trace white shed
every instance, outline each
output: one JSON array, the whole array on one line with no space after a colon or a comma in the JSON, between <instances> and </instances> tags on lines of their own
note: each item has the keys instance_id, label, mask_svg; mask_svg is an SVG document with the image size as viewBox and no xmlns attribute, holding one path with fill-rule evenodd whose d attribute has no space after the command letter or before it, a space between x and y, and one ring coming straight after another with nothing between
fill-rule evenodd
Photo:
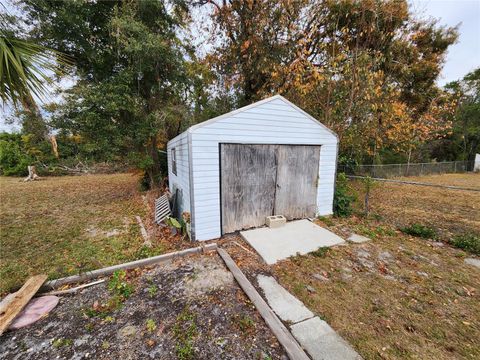
<instances>
[{"instance_id":1,"label":"white shed","mask_svg":"<svg viewBox=\"0 0 480 360\"><path fill-rule=\"evenodd\" d=\"M177 193L177 205L180 213L190 211L192 236L193 240L210 240L234 231L263 225L267 215L284 215L287 220L332 214L338 140L336 134L305 112L281 96L277 95L193 126L167 143L170 192Z\"/></svg>"}]
</instances>

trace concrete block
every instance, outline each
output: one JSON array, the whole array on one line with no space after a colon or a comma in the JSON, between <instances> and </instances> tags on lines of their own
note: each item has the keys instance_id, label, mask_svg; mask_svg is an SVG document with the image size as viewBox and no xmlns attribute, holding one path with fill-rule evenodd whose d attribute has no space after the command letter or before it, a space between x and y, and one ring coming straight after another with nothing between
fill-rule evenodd
<instances>
[{"instance_id":1,"label":"concrete block","mask_svg":"<svg viewBox=\"0 0 480 360\"><path fill-rule=\"evenodd\" d=\"M478 268L480 268L480 259L472 258L467 258L463 261L467 264L474 266Z\"/></svg>"},{"instance_id":2,"label":"concrete block","mask_svg":"<svg viewBox=\"0 0 480 360\"><path fill-rule=\"evenodd\" d=\"M271 228L277 228L283 226L285 223L286 225L286 218L282 215L274 215L272 216L268 216L266 219L266 225Z\"/></svg>"},{"instance_id":3,"label":"concrete block","mask_svg":"<svg viewBox=\"0 0 480 360\"><path fill-rule=\"evenodd\" d=\"M347 241L355 243L362 243L367 242L372 240L369 238L358 234L352 233L348 239L347 240Z\"/></svg>"},{"instance_id":4,"label":"concrete block","mask_svg":"<svg viewBox=\"0 0 480 360\"><path fill-rule=\"evenodd\" d=\"M336 360L340 359L345 360L353 360L362 359L358 353L342 338L324 321L317 317L315 317L290 326L293 335L304 349L306 350L313 360Z\"/></svg>"},{"instance_id":5,"label":"concrete block","mask_svg":"<svg viewBox=\"0 0 480 360\"><path fill-rule=\"evenodd\" d=\"M295 323L313 317L314 315L304 304L284 288L271 276L258 275L257 280L259 285L263 291L266 299L269 305L272 309L282 320Z\"/></svg>"}]
</instances>

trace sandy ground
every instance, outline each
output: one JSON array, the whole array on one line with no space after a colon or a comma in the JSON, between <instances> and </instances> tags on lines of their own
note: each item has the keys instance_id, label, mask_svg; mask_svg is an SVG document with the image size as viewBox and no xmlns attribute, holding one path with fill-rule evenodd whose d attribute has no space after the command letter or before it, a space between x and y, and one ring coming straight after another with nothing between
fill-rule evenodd
<instances>
[{"instance_id":1,"label":"sandy ground","mask_svg":"<svg viewBox=\"0 0 480 360\"><path fill-rule=\"evenodd\" d=\"M233 279L217 254L213 253L180 259L166 266L159 266L144 272L128 273L136 291L118 308L100 315L92 315L92 309L99 308L113 296L105 284L89 288L76 295L62 297L59 305L45 318L29 327L9 332L3 336L0 346L0 359L28 359L81 359L85 358L110 359L287 359L281 347L260 316Z\"/></svg>"}]
</instances>

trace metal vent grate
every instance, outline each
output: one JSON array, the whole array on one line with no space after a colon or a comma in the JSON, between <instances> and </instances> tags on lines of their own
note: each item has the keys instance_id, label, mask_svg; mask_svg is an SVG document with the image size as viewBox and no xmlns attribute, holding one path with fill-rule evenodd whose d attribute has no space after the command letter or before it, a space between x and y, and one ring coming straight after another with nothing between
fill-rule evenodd
<instances>
[{"instance_id":1,"label":"metal vent grate","mask_svg":"<svg viewBox=\"0 0 480 360\"><path fill-rule=\"evenodd\" d=\"M155 221L158 225L159 224L168 217L171 213L170 204L167 195L162 195L162 196L155 200Z\"/></svg>"}]
</instances>

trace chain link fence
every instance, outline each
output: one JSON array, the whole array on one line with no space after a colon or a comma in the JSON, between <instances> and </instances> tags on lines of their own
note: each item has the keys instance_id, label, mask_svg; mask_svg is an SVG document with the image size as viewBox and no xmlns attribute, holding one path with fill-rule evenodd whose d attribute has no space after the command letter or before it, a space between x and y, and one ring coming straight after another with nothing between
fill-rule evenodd
<instances>
[{"instance_id":1,"label":"chain link fence","mask_svg":"<svg viewBox=\"0 0 480 360\"><path fill-rule=\"evenodd\" d=\"M473 170L473 161L451 161L449 162L412 163L408 164L394 164L372 165L358 165L354 166L340 165L338 167L338 172L343 172L348 175L367 176L379 178L388 178L399 177L418 176L434 174L455 173L461 173Z\"/></svg>"}]
</instances>

